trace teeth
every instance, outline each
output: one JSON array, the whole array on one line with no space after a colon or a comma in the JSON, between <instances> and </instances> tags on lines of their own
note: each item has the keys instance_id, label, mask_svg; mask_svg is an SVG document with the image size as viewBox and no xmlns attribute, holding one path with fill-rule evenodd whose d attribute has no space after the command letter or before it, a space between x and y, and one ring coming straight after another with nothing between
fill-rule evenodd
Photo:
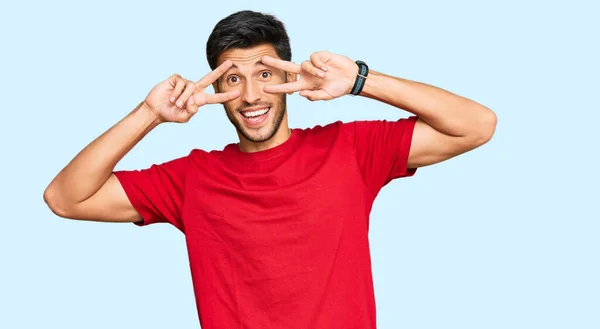
<instances>
[{"instance_id":1,"label":"teeth","mask_svg":"<svg viewBox=\"0 0 600 329\"><path fill-rule=\"evenodd\" d=\"M254 111L250 112L248 112L242 113L242 115L248 118L259 116L263 115L268 112L269 109L267 108L268 109Z\"/></svg>"}]
</instances>

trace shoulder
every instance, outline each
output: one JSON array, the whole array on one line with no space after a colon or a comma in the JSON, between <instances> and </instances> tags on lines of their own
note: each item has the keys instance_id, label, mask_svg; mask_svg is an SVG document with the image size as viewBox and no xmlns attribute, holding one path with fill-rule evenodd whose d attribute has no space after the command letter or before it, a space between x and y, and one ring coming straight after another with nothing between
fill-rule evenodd
<instances>
[{"instance_id":1,"label":"shoulder","mask_svg":"<svg viewBox=\"0 0 600 329\"><path fill-rule=\"evenodd\" d=\"M302 135L308 136L321 137L331 135L329 136L334 136L345 132L352 123L345 123L341 121L336 121L331 123L323 125L318 125L311 127L305 128L301 128L303 129L297 128L296 130L300 131Z\"/></svg>"},{"instance_id":2,"label":"shoulder","mask_svg":"<svg viewBox=\"0 0 600 329\"><path fill-rule=\"evenodd\" d=\"M372 134L386 135L395 131L400 131L400 132L413 128L418 118L415 115L407 118L401 118L393 120L363 120L353 121L346 124L344 130L353 135L374 135Z\"/></svg>"},{"instance_id":3,"label":"shoulder","mask_svg":"<svg viewBox=\"0 0 600 329\"><path fill-rule=\"evenodd\" d=\"M190 162L204 162L221 159L225 155L227 151L231 146L236 144L230 144L219 150L214 150L194 149L193 148L187 156Z\"/></svg>"},{"instance_id":4,"label":"shoulder","mask_svg":"<svg viewBox=\"0 0 600 329\"><path fill-rule=\"evenodd\" d=\"M340 121L336 121L331 123L322 125L318 125L310 127L304 128L294 128L300 137L303 141L303 145L309 144L312 145L331 145L335 141L339 140L339 136L345 135L346 126L347 124Z\"/></svg>"},{"instance_id":5,"label":"shoulder","mask_svg":"<svg viewBox=\"0 0 600 329\"><path fill-rule=\"evenodd\" d=\"M328 140L332 140L344 141L353 143L359 140L367 138L374 134L386 134L386 129L388 130L393 127L400 128L413 119L401 119L396 121L380 120L357 120L345 122L339 121L324 125L319 125L309 128L299 129L301 133L305 136L307 140L320 140L324 141Z\"/></svg>"},{"instance_id":6,"label":"shoulder","mask_svg":"<svg viewBox=\"0 0 600 329\"><path fill-rule=\"evenodd\" d=\"M337 121L323 126L319 125L315 126L311 128L304 129L305 133L308 135L320 137L327 136L334 136L344 138L348 138L352 140L357 132L358 131L367 129L370 127L378 125L381 121L375 120L356 120L344 122L342 121Z\"/></svg>"},{"instance_id":7,"label":"shoulder","mask_svg":"<svg viewBox=\"0 0 600 329\"><path fill-rule=\"evenodd\" d=\"M227 162L236 157L236 151L238 148L238 143L231 143L227 144L220 149L216 149L208 150L198 148L191 150L188 156L190 162L192 166L196 167L200 166L204 168L214 166L219 166Z\"/></svg>"}]
</instances>

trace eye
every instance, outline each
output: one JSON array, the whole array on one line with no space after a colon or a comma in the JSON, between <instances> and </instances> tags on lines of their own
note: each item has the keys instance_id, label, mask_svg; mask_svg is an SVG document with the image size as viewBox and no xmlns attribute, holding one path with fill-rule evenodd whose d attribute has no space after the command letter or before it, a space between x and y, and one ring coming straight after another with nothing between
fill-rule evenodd
<instances>
[{"instance_id":1,"label":"eye","mask_svg":"<svg viewBox=\"0 0 600 329\"><path fill-rule=\"evenodd\" d=\"M228 76L227 82L233 84L237 83L239 80L240 79L236 76L230 76L229 78Z\"/></svg>"},{"instance_id":2,"label":"eye","mask_svg":"<svg viewBox=\"0 0 600 329\"><path fill-rule=\"evenodd\" d=\"M260 73L260 77L264 79L266 79L270 78L272 74L270 73L272 72L264 71Z\"/></svg>"}]
</instances>

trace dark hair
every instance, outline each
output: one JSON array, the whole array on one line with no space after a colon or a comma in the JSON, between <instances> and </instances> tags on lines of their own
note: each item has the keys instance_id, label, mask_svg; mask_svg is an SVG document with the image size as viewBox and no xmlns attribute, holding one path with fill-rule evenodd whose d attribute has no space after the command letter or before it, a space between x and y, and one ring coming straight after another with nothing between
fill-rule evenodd
<instances>
[{"instance_id":1,"label":"dark hair","mask_svg":"<svg viewBox=\"0 0 600 329\"><path fill-rule=\"evenodd\" d=\"M219 56L228 49L253 47L265 43L273 45L278 56L283 60L291 61L291 51L289 39L284 24L275 17L271 15L253 11L245 10L234 13L219 21L214 28L207 41L206 48L206 52L208 63L212 70L216 69Z\"/></svg>"}]
</instances>

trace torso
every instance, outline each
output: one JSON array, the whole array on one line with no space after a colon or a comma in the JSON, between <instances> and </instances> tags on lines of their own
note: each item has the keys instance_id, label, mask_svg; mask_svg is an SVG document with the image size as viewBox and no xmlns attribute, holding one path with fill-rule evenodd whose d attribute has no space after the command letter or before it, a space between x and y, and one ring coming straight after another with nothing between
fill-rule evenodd
<instances>
[{"instance_id":1,"label":"torso","mask_svg":"<svg viewBox=\"0 0 600 329\"><path fill-rule=\"evenodd\" d=\"M209 153L198 150L193 158L193 169L186 182L186 196L182 215L198 309L203 329L261 328L364 329L375 328L375 308L368 238L368 219L374 197L365 186L353 155L352 145L341 131L341 123L307 130L294 130L289 140L275 148L255 154L243 154L232 144L223 150Z\"/></svg>"}]
</instances>

